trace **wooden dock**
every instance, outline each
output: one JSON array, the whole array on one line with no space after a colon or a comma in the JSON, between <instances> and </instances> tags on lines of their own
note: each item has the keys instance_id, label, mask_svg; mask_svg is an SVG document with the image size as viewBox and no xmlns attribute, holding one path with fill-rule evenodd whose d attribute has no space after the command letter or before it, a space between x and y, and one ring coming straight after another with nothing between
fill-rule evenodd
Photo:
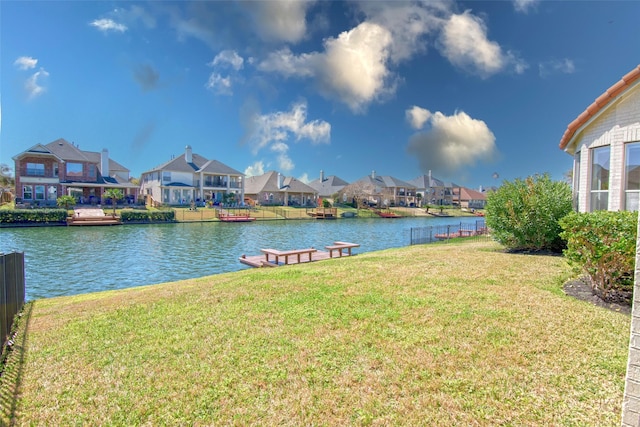
<instances>
[{"instance_id":1,"label":"wooden dock","mask_svg":"<svg viewBox=\"0 0 640 427\"><path fill-rule=\"evenodd\" d=\"M327 251L319 250L312 247L308 248L283 251L274 249L261 249L262 254L251 256L243 255L239 257L239 261L244 264L249 266L258 268L267 267L273 267L311 262L324 260L336 257L343 257L352 256L352 249L360 246L359 244L344 242L334 242L333 245L326 246Z\"/></svg>"},{"instance_id":2,"label":"wooden dock","mask_svg":"<svg viewBox=\"0 0 640 427\"><path fill-rule=\"evenodd\" d=\"M91 226L118 225L122 224L120 217L112 215L106 215L102 209L76 209L73 216L67 218L67 224L71 226Z\"/></svg>"},{"instance_id":3,"label":"wooden dock","mask_svg":"<svg viewBox=\"0 0 640 427\"><path fill-rule=\"evenodd\" d=\"M313 211L312 212L308 212L308 215L313 217L316 219L336 219L337 217L337 208L327 208L321 207L323 208L317 208Z\"/></svg>"}]
</instances>

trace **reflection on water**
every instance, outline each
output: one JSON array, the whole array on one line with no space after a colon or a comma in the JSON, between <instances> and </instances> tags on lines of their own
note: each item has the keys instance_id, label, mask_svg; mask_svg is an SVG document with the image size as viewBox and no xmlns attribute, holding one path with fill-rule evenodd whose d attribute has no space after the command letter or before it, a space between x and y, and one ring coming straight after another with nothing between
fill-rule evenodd
<instances>
[{"instance_id":1,"label":"reflection on water","mask_svg":"<svg viewBox=\"0 0 640 427\"><path fill-rule=\"evenodd\" d=\"M241 254L254 255L262 248L292 249L312 246L321 249L337 240L357 242L362 246L353 252L359 253L409 245L411 227L463 223L475 223L476 218L454 218L355 219L328 221L312 220L302 221L261 221L237 224L225 223L189 223L146 225L127 225L112 227L58 227L8 228L0 229L0 252L25 251L25 271L28 300L64 295L68 295L145 285L234 271L248 268L237 261Z\"/></svg>"}]
</instances>

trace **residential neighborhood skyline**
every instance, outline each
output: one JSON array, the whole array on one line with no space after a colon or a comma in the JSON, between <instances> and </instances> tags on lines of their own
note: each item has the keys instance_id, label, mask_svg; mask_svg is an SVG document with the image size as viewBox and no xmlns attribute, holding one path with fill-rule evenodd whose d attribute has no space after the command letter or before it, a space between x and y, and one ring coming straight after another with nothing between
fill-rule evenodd
<instances>
[{"instance_id":1,"label":"residential neighborhood skyline","mask_svg":"<svg viewBox=\"0 0 640 427\"><path fill-rule=\"evenodd\" d=\"M112 157L126 161L133 177L180 154L187 144L208 159L220 159L248 176L276 170L307 183L316 178L321 170L351 182L374 171L407 179L431 172L440 179L473 188L496 186L507 180L548 172L558 181L571 169L571 159L556 150L567 125L603 90L637 64L640 30L634 19L640 14L639 2L445 1L324 2L275 0L263 2L226 1L208 2L1 2L1 99L0 162L10 164L14 154L61 137L85 150L98 152L108 146Z\"/></svg>"}]
</instances>

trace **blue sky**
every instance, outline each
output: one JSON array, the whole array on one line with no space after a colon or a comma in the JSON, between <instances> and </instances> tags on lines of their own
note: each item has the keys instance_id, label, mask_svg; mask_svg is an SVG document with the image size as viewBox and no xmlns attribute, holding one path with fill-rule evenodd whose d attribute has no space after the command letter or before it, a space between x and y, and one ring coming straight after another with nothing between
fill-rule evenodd
<instances>
[{"instance_id":1,"label":"blue sky","mask_svg":"<svg viewBox=\"0 0 640 427\"><path fill-rule=\"evenodd\" d=\"M440 1L414 2L254 1L147 2L5 1L0 2L1 107L0 162L13 165L12 157L36 144L63 138L90 152L108 148L111 157L130 169L133 177L182 153L188 144L195 152L253 176L273 169L308 182L319 177L320 170L352 182L372 172L409 180L431 170L434 176L476 189L546 171L556 180L571 168L572 159L557 147L567 125L597 97L640 62L640 1Z\"/></svg>"}]
</instances>

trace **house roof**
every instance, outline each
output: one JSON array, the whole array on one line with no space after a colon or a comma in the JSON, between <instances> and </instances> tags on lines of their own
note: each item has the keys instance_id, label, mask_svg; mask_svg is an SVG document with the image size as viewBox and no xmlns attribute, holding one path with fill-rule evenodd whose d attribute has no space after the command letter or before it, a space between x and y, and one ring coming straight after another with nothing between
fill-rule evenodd
<instances>
[{"instance_id":1,"label":"house roof","mask_svg":"<svg viewBox=\"0 0 640 427\"><path fill-rule=\"evenodd\" d=\"M99 170L102 174L101 161L101 153L97 152L80 150L78 147L62 138L60 138L45 145L39 144L34 146L14 157L16 159L27 154L48 154L56 157L58 160L66 162L88 162L97 164ZM129 170L109 157L109 168L110 172L118 171L125 172L129 172Z\"/></svg>"},{"instance_id":2,"label":"house roof","mask_svg":"<svg viewBox=\"0 0 640 427\"><path fill-rule=\"evenodd\" d=\"M188 172L192 173L199 170L203 166L210 160L193 152L192 157L192 163L187 163L186 159L184 154L178 156L158 166L157 166L146 172L158 171L162 170L167 171L184 172Z\"/></svg>"},{"instance_id":3,"label":"house roof","mask_svg":"<svg viewBox=\"0 0 640 427\"><path fill-rule=\"evenodd\" d=\"M77 161L84 162L91 161L84 153L84 152L74 145L70 143L64 139L61 138L56 140L45 145L46 148L57 156L65 161Z\"/></svg>"},{"instance_id":4,"label":"house roof","mask_svg":"<svg viewBox=\"0 0 640 427\"><path fill-rule=\"evenodd\" d=\"M432 176L428 175L422 175L409 181L414 186L419 189L423 189L439 187L448 188L458 187L460 186L452 182L445 182Z\"/></svg>"},{"instance_id":5,"label":"house roof","mask_svg":"<svg viewBox=\"0 0 640 427\"><path fill-rule=\"evenodd\" d=\"M200 167L199 171L207 173L223 174L238 175L243 175L242 173L216 160L210 160Z\"/></svg>"},{"instance_id":6,"label":"house roof","mask_svg":"<svg viewBox=\"0 0 640 427\"><path fill-rule=\"evenodd\" d=\"M464 187L459 187L453 190L455 195L460 195L459 199L464 201L473 200L486 200L486 194L481 192Z\"/></svg>"},{"instance_id":7,"label":"house roof","mask_svg":"<svg viewBox=\"0 0 640 427\"><path fill-rule=\"evenodd\" d=\"M374 177L368 175L356 181L354 184L363 185L372 185L376 187L385 188L403 187L404 188L416 188L416 186L406 181L401 180L391 176L385 175L377 175Z\"/></svg>"},{"instance_id":8,"label":"house roof","mask_svg":"<svg viewBox=\"0 0 640 427\"><path fill-rule=\"evenodd\" d=\"M321 196L330 196L337 193L349 183L334 175L330 176L325 178L321 182L320 178L312 181L307 184L311 187Z\"/></svg>"},{"instance_id":9,"label":"house roof","mask_svg":"<svg viewBox=\"0 0 640 427\"><path fill-rule=\"evenodd\" d=\"M262 175L258 176L253 176L245 178L245 194L257 194L263 192L273 192L273 193L286 191L298 193L308 193L312 194L316 193L316 190L293 177L284 177L282 187L280 187L278 181L279 173L275 171L269 171Z\"/></svg>"},{"instance_id":10,"label":"house roof","mask_svg":"<svg viewBox=\"0 0 640 427\"><path fill-rule=\"evenodd\" d=\"M574 120L569 124L560 141L559 148L566 151L570 148L570 143L577 135L579 130L589 122L593 118L597 116L603 111L607 109L611 104L630 88L640 82L640 64L621 79L608 89L601 95L590 105Z\"/></svg>"}]
</instances>

